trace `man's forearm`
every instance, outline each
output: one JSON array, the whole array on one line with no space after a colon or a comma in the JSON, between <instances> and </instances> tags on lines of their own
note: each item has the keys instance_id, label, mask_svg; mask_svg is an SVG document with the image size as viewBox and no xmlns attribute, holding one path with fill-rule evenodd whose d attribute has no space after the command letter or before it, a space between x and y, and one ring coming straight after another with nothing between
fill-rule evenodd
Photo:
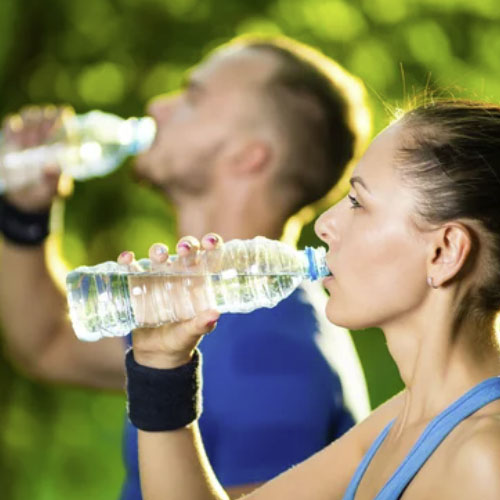
<instances>
[{"instance_id":1,"label":"man's forearm","mask_svg":"<svg viewBox=\"0 0 500 500\"><path fill-rule=\"evenodd\" d=\"M41 351L61 329L67 320L65 297L54 283L46 266L44 249L42 245L24 248L5 241L2 244L0 260L0 310L6 344L8 349L16 359L29 361Z\"/></svg>"},{"instance_id":2,"label":"man's forearm","mask_svg":"<svg viewBox=\"0 0 500 500\"><path fill-rule=\"evenodd\" d=\"M3 324L4 342L12 359L27 375L47 381L72 384L103 389L122 390L125 381L123 364L124 348L123 338L104 339L97 343L87 343L79 341L75 335L67 313L66 297L55 283L45 263L45 253L42 247L19 248L5 241L0 251L0 319Z\"/></svg>"}]
</instances>

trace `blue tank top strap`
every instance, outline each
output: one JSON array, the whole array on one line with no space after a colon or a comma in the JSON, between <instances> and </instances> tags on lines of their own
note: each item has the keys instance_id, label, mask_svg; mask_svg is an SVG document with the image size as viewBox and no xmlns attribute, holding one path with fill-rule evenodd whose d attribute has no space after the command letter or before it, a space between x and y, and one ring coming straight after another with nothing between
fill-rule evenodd
<instances>
[{"instance_id":1,"label":"blue tank top strap","mask_svg":"<svg viewBox=\"0 0 500 500\"><path fill-rule=\"evenodd\" d=\"M485 380L471 389L434 418L428 425L408 454L398 467L394 473L377 495L374 500L395 500L399 498L415 475L439 445L446 437L459 423L472 414L489 403L500 398L500 377L494 377ZM344 496L344 500L353 500L355 493L363 475L371 460L392 426L392 421L376 440L359 466Z\"/></svg>"},{"instance_id":2,"label":"blue tank top strap","mask_svg":"<svg viewBox=\"0 0 500 500\"><path fill-rule=\"evenodd\" d=\"M388 433L393 424L393 419L383 430L376 439L371 446L368 451L363 458L355 472L346 491L344 495L343 500L353 500L357 489L360 482L369 464Z\"/></svg>"}]
</instances>

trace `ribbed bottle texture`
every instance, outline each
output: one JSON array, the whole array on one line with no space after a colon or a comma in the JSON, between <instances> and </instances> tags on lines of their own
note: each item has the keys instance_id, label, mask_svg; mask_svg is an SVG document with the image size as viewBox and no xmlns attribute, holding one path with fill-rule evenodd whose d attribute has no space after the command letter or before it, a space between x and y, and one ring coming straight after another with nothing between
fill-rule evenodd
<instances>
[{"instance_id":1,"label":"ribbed bottle texture","mask_svg":"<svg viewBox=\"0 0 500 500\"><path fill-rule=\"evenodd\" d=\"M251 240L231 240L219 249L200 252L196 261L187 265L184 259L171 256L168 271L151 272L151 263L147 258L140 261L141 271L130 271L114 262L108 262L92 267L80 267L69 273L66 280L70 315L76 335L82 340L93 341L105 337L126 335L136 327L151 327L174 321L189 319L205 309L215 309L222 313L229 312L248 312L261 307L273 307L297 288L304 279L316 279L330 274L325 262L325 249L321 247L316 249L308 248L301 252L281 242L258 237Z\"/></svg>"},{"instance_id":2,"label":"ribbed bottle texture","mask_svg":"<svg viewBox=\"0 0 500 500\"><path fill-rule=\"evenodd\" d=\"M95 110L85 114L69 116L55 135L45 144L20 150L15 144L8 143L2 135L0 139L0 192L17 189L39 182L45 165L57 164L63 172L78 180L106 175L118 167L125 158L148 148L154 139L156 128L154 120L149 117L124 119L115 115Z\"/></svg>"}]
</instances>

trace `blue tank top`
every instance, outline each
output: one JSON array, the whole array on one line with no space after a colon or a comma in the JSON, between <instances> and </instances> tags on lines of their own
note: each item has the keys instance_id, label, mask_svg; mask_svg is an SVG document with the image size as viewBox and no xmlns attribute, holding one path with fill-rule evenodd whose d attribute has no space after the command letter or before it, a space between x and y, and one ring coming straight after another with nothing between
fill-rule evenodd
<instances>
[{"instance_id":1,"label":"blue tank top","mask_svg":"<svg viewBox=\"0 0 500 500\"><path fill-rule=\"evenodd\" d=\"M466 418L484 406L493 401L500 398L500 377L494 377L485 380L474 387L449 406L441 413L431 420L408 454L373 500L398 500L413 478L438 446L455 427ZM394 421L391 421L373 443L356 470L342 500L353 500L360 482L369 464L393 425Z\"/></svg>"}]
</instances>

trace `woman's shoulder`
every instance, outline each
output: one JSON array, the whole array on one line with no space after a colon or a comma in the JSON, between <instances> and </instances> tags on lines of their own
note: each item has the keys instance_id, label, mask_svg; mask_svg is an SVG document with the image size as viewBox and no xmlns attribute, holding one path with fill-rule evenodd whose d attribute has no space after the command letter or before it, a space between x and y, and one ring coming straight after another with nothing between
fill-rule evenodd
<instances>
[{"instance_id":1,"label":"woman's shoulder","mask_svg":"<svg viewBox=\"0 0 500 500\"><path fill-rule=\"evenodd\" d=\"M459 498L467 498L467 492L474 493L474 497L486 500L500 498L500 476L498 472L500 468L500 401L487 411L479 413L470 417L464 422L448 452L447 480L453 485Z\"/></svg>"},{"instance_id":2,"label":"woman's shoulder","mask_svg":"<svg viewBox=\"0 0 500 500\"><path fill-rule=\"evenodd\" d=\"M455 443L457 459L466 452L471 452L494 450L500 455L500 399L489 404L465 420Z\"/></svg>"},{"instance_id":3,"label":"woman's shoulder","mask_svg":"<svg viewBox=\"0 0 500 500\"><path fill-rule=\"evenodd\" d=\"M403 403L403 393L400 393L381 405L366 418L328 446L301 464L289 470L263 486L249 496L247 500L265 500L279 498L318 498L341 499L358 465L366 452L383 428L400 413Z\"/></svg>"}]
</instances>

